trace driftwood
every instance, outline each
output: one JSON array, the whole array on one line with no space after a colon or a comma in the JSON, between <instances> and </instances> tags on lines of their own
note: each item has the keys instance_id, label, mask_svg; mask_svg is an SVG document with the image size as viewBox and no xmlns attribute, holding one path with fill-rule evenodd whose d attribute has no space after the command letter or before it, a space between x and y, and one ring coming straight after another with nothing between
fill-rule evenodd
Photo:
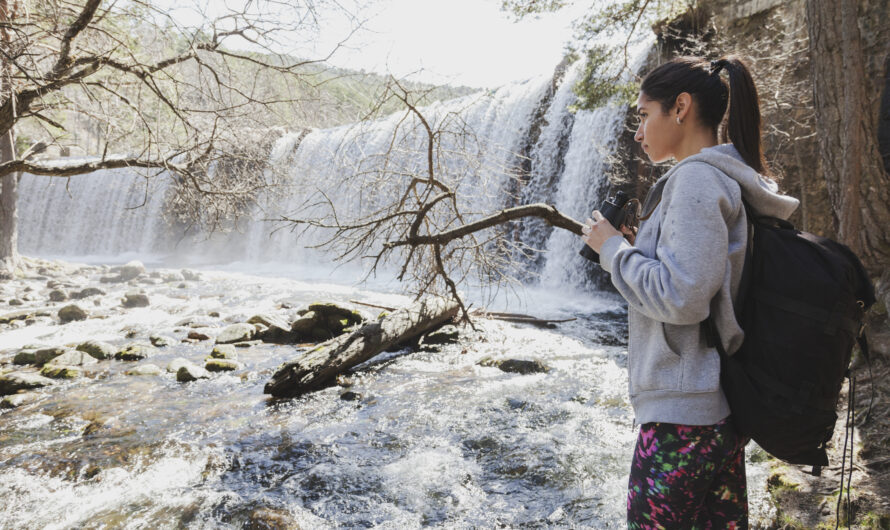
<instances>
[{"instance_id":1,"label":"driftwood","mask_svg":"<svg viewBox=\"0 0 890 530\"><path fill-rule=\"evenodd\" d=\"M397 310L375 322L368 323L352 333L347 333L320 344L297 359L283 364L265 386L264 392L275 397L294 397L335 384L337 375L373 357L389 347L417 336L455 317L460 307L455 301L440 298L427 298L408 307Z\"/></svg>"},{"instance_id":2,"label":"driftwood","mask_svg":"<svg viewBox=\"0 0 890 530\"><path fill-rule=\"evenodd\" d=\"M577 318L559 319L543 319L529 315L513 313L491 312L476 309L470 312L470 316L474 317L520 323L526 323L534 325L547 327L553 324L563 323L577 320ZM394 311L395 308L353 300L349 300L352 303L389 311Z\"/></svg>"}]
</instances>

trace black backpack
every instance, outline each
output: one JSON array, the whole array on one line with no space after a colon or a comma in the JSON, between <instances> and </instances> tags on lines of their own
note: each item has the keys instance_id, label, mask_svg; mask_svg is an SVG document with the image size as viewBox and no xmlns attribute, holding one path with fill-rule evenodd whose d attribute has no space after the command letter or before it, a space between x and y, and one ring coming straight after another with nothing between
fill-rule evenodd
<instances>
[{"instance_id":1,"label":"black backpack","mask_svg":"<svg viewBox=\"0 0 890 530\"><path fill-rule=\"evenodd\" d=\"M770 454L789 463L814 465L813 472L828 464L826 443L831 439L837 419L836 408L844 379L847 375L854 343L859 339L864 355L869 354L863 331L864 312L875 302L874 289L861 262L849 248L832 240L796 230L788 221L759 216L746 204L749 226L749 242L736 309L737 319L745 333L743 344L733 356L727 356L711 319L705 320L706 328L721 357L721 383L731 409L734 424L740 433L751 438Z\"/></svg>"}]
</instances>

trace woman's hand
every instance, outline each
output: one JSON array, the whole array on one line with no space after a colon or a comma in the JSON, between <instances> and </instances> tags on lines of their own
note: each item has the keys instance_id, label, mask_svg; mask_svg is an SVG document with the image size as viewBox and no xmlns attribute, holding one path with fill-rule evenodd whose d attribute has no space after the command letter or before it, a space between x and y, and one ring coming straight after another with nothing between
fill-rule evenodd
<instances>
[{"instance_id":1,"label":"woman's hand","mask_svg":"<svg viewBox=\"0 0 890 530\"><path fill-rule=\"evenodd\" d=\"M631 230L624 226L621 227L627 232L617 231L602 215L598 210L594 210L592 214L593 219L588 218L582 228L582 238L585 243L598 253L606 240L616 235L621 236L629 236L632 244L635 235Z\"/></svg>"}]
</instances>

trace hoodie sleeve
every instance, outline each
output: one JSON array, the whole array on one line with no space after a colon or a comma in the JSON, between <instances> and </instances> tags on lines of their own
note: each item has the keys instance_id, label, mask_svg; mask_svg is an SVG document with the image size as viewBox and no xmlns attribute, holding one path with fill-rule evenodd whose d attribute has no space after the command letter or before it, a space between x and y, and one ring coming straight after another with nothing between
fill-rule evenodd
<instances>
[{"instance_id":1,"label":"hoodie sleeve","mask_svg":"<svg viewBox=\"0 0 890 530\"><path fill-rule=\"evenodd\" d=\"M681 325L698 323L708 317L711 300L721 287L725 277L729 241L727 220L738 214L741 204L741 193L737 186L729 187L726 177L709 165L701 163L690 163L679 169L666 184L662 200L661 225L654 258L650 258L618 236L610 238L602 247L600 261L604 269L610 273L613 284L631 307L652 319L671 324Z\"/></svg>"}]
</instances>

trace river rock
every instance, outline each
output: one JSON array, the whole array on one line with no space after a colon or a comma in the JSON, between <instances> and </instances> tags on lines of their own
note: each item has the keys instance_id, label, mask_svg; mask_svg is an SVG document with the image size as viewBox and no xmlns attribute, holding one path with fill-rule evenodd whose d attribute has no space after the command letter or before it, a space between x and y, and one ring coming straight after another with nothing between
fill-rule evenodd
<instances>
[{"instance_id":1,"label":"river rock","mask_svg":"<svg viewBox=\"0 0 890 530\"><path fill-rule=\"evenodd\" d=\"M166 283L181 282L185 279L184 278L181 273L174 271L169 271L164 273L163 273L161 277Z\"/></svg>"},{"instance_id":2,"label":"river rock","mask_svg":"<svg viewBox=\"0 0 890 530\"><path fill-rule=\"evenodd\" d=\"M65 301L69 298L67 294L63 291L58 289L54 289L49 293L49 297L50 301L57 302Z\"/></svg>"},{"instance_id":3,"label":"river rock","mask_svg":"<svg viewBox=\"0 0 890 530\"><path fill-rule=\"evenodd\" d=\"M149 299L147 295L143 293L137 292L127 292L122 300L122 305L129 308L140 307L145 307L149 306Z\"/></svg>"},{"instance_id":4,"label":"river rock","mask_svg":"<svg viewBox=\"0 0 890 530\"><path fill-rule=\"evenodd\" d=\"M83 376L83 372L81 368L76 366L71 366L48 364L41 369L40 374L49 378L56 379L75 379Z\"/></svg>"},{"instance_id":5,"label":"river rock","mask_svg":"<svg viewBox=\"0 0 890 530\"><path fill-rule=\"evenodd\" d=\"M459 335L459 331L457 327L453 325L447 325L422 337L421 343L425 345L434 344L444 344L457 342Z\"/></svg>"},{"instance_id":6,"label":"river rock","mask_svg":"<svg viewBox=\"0 0 890 530\"><path fill-rule=\"evenodd\" d=\"M133 260L120 267L119 272L119 282L125 282L134 279L147 271L141 262Z\"/></svg>"},{"instance_id":7,"label":"river rock","mask_svg":"<svg viewBox=\"0 0 890 530\"><path fill-rule=\"evenodd\" d=\"M168 363L165 370L169 373L177 373L181 367L192 364L188 360L184 358L179 357L175 358Z\"/></svg>"},{"instance_id":8,"label":"river rock","mask_svg":"<svg viewBox=\"0 0 890 530\"><path fill-rule=\"evenodd\" d=\"M21 349L15 356L13 360L13 364L20 365L32 364L36 364L36 350L30 349Z\"/></svg>"},{"instance_id":9,"label":"river rock","mask_svg":"<svg viewBox=\"0 0 890 530\"><path fill-rule=\"evenodd\" d=\"M21 406L35 401L39 399L39 395L35 393L18 393L20 394L6 395L0 402L0 409L10 409L17 408Z\"/></svg>"},{"instance_id":10,"label":"river rock","mask_svg":"<svg viewBox=\"0 0 890 530\"><path fill-rule=\"evenodd\" d=\"M256 332L256 328L253 325L245 323L239 323L230 325L223 329L216 338L216 344L222 344L233 343L251 340Z\"/></svg>"},{"instance_id":11,"label":"river rock","mask_svg":"<svg viewBox=\"0 0 890 530\"><path fill-rule=\"evenodd\" d=\"M162 371L161 368L153 364L141 364L125 372L126 375L139 376L156 376L161 375Z\"/></svg>"},{"instance_id":12,"label":"river rock","mask_svg":"<svg viewBox=\"0 0 890 530\"><path fill-rule=\"evenodd\" d=\"M50 360L46 365L69 366L84 366L99 363L96 359L87 353L77 350L71 349L67 349L64 353Z\"/></svg>"},{"instance_id":13,"label":"river rock","mask_svg":"<svg viewBox=\"0 0 890 530\"><path fill-rule=\"evenodd\" d=\"M71 298L74 299L81 299L93 296L100 295L104 295L107 293L99 288L93 287L88 287L79 291L72 293Z\"/></svg>"},{"instance_id":14,"label":"river rock","mask_svg":"<svg viewBox=\"0 0 890 530\"><path fill-rule=\"evenodd\" d=\"M280 344L287 344L294 341L294 335L291 331L291 325L284 319L278 316L269 314L262 314L251 317L247 322L265 328L257 330L257 338L264 342Z\"/></svg>"},{"instance_id":15,"label":"river rock","mask_svg":"<svg viewBox=\"0 0 890 530\"><path fill-rule=\"evenodd\" d=\"M63 347L50 347L48 348L44 348L38 349L35 353L35 363L42 365L67 352L70 349Z\"/></svg>"},{"instance_id":16,"label":"river rock","mask_svg":"<svg viewBox=\"0 0 890 530\"><path fill-rule=\"evenodd\" d=\"M249 513L244 528L252 530L300 530L302 527L296 519L290 514L283 510L277 510L269 508L258 508Z\"/></svg>"},{"instance_id":17,"label":"river rock","mask_svg":"<svg viewBox=\"0 0 890 530\"><path fill-rule=\"evenodd\" d=\"M99 341L89 340L76 346L76 349L86 353L97 359L102 360L113 357L117 350L115 347L107 343Z\"/></svg>"},{"instance_id":18,"label":"river rock","mask_svg":"<svg viewBox=\"0 0 890 530\"><path fill-rule=\"evenodd\" d=\"M84 310L75 304L71 304L62 308L58 311L58 315L62 323L67 323L73 321L86 319L88 315L85 310Z\"/></svg>"},{"instance_id":19,"label":"river rock","mask_svg":"<svg viewBox=\"0 0 890 530\"><path fill-rule=\"evenodd\" d=\"M156 347L164 347L172 345L175 341L168 337L160 335L150 335L149 339L152 345Z\"/></svg>"},{"instance_id":20,"label":"river rock","mask_svg":"<svg viewBox=\"0 0 890 530\"><path fill-rule=\"evenodd\" d=\"M190 339L198 341L210 340L210 337L206 334L195 331L190 331L187 336L188 339Z\"/></svg>"},{"instance_id":21,"label":"river rock","mask_svg":"<svg viewBox=\"0 0 890 530\"><path fill-rule=\"evenodd\" d=\"M205 364L205 369L210 372L233 371L242 368L241 363L228 359L208 359Z\"/></svg>"},{"instance_id":22,"label":"river rock","mask_svg":"<svg viewBox=\"0 0 890 530\"><path fill-rule=\"evenodd\" d=\"M199 379L206 379L210 378L210 374L207 370L190 363L182 367L181 366L177 372L177 381L182 382L188 382L195 381Z\"/></svg>"},{"instance_id":23,"label":"river rock","mask_svg":"<svg viewBox=\"0 0 890 530\"><path fill-rule=\"evenodd\" d=\"M301 336L306 336L311 333L312 329L318 325L318 316L315 312L309 311L304 313L298 318L292 322L291 327L292 332Z\"/></svg>"},{"instance_id":24,"label":"river rock","mask_svg":"<svg viewBox=\"0 0 890 530\"><path fill-rule=\"evenodd\" d=\"M22 390L27 390L44 387L55 383L50 379L33 372L14 372L0 375L0 395L5 395L14 394Z\"/></svg>"},{"instance_id":25,"label":"river rock","mask_svg":"<svg viewBox=\"0 0 890 530\"><path fill-rule=\"evenodd\" d=\"M485 358L477 363L483 366L496 367L505 372L522 374L545 373L549 371L549 368L539 360L524 360L514 359L494 360L490 358Z\"/></svg>"},{"instance_id":26,"label":"river rock","mask_svg":"<svg viewBox=\"0 0 890 530\"><path fill-rule=\"evenodd\" d=\"M8 305L13 306L20 306L24 304L25 303L21 300L17 298L14 298L8 301Z\"/></svg>"},{"instance_id":27,"label":"river rock","mask_svg":"<svg viewBox=\"0 0 890 530\"><path fill-rule=\"evenodd\" d=\"M211 352L210 357L216 359L225 359L236 360L237 358L236 349L234 345L228 344L221 344L215 346Z\"/></svg>"},{"instance_id":28,"label":"river rock","mask_svg":"<svg viewBox=\"0 0 890 530\"><path fill-rule=\"evenodd\" d=\"M154 353L154 348L150 345L138 343L134 343L127 346L115 353L114 358L118 360L129 361L135 361L144 359L150 356Z\"/></svg>"},{"instance_id":29,"label":"river rock","mask_svg":"<svg viewBox=\"0 0 890 530\"><path fill-rule=\"evenodd\" d=\"M309 305L308 310L317 314L323 317L331 324L342 324L343 328L354 325L359 324L365 320L364 316L359 312L355 310L340 306L334 303L321 303L317 302Z\"/></svg>"},{"instance_id":30,"label":"river rock","mask_svg":"<svg viewBox=\"0 0 890 530\"><path fill-rule=\"evenodd\" d=\"M186 269L181 269L180 273L185 281L201 281L201 275L197 272Z\"/></svg>"}]
</instances>

